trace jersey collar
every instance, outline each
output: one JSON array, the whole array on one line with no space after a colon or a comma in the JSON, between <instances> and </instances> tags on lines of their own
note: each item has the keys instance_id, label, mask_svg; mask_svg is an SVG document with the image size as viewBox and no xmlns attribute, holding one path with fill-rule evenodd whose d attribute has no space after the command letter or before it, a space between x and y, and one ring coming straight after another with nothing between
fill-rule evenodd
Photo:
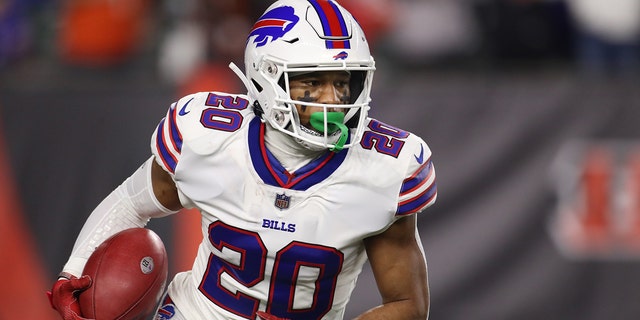
<instances>
[{"instance_id":1,"label":"jersey collar","mask_svg":"<svg viewBox=\"0 0 640 320\"><path fill-rule=\"evenodd\" d=\"M288 172L265 146L264 137L266 125L259 120L256 116L249 125L248 140L251 159L254 168L264 183L274 186L295 190L306 190L310 187L328 178L342 163L346 157L348 150L343 150L337 153L328 151L324 154L316 159L310 162L294 172Z\"/></svg>"}]
</instances>

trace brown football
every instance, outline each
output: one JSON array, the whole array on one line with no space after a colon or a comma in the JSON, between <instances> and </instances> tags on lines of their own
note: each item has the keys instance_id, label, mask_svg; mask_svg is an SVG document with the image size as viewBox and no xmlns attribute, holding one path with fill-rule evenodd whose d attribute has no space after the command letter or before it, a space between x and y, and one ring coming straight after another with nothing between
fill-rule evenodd
<instances>
[{"instance_id":1,"label":"brown football","mask_svg":"<svg viewBox=\"0 0 640 320\"><path fill-rule=\"evenodd\" d=\"M144 319L154 312L158 302L164 290L168 275L168 267L167 254L163 243L159 236L148 228L133 228L116 233L98 246L85 265L83 275L89 275L92 280L91 286L80 294L79 299L81 311L84 317L100 320L117 319L121 320Z\"/></svg>"}]
</instances>

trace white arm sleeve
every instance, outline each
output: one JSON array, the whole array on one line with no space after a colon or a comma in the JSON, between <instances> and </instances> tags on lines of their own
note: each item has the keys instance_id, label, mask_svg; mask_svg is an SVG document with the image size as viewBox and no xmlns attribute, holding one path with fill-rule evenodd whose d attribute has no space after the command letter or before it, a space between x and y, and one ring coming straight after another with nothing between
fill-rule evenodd
<instances>
[{"instance_id":1,"label":"white arm sleeve","mask_svg":"<svg viewBox=\"0 0 640 320\"><path fill-rule=\"evenodd\" d=\"M154 195L151 180L151 170L153 158L152 156L128 178L105 198L93 211L86 221L75 243L70 257L62 271L79 277L82 273L85 264L96 247L113 234L129 228L144 227L151 218L162 217L177 212L165 208Z\"/></svg>"}]
</instances>

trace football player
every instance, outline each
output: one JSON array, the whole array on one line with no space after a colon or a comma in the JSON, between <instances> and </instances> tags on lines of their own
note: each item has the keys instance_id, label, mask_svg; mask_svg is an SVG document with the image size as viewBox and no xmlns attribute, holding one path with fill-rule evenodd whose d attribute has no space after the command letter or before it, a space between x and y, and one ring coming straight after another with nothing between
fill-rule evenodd
<instances>
[{"instance_id":1,"label":"football player","mask_svg":"<svg viewBox=\"0 0 640 320\"><path fill-rule=\"evenodd\" d=\"M96 246L111 235L126 228L145 226L148 220L175 213L182 208L197 208L201 213L203 239L191 270L174 276L156 314L156 319L342 319L358 276L368 257L383 303L361 315L357 319L427 319L429 308L429 290L425 255L417 231L416 214L433 204L436 198L435 174L429 147L419 136L368 117L372 80L375 67L364 33L350 13L332 0L278 0L265 11L248 35L243 73L233 64L229 65L247 86L248 93L203 92L186 96L173 103L151 137L152 156L93 210L80 233L69 259L52 291L52 304L65 319L77 319L82 315L75 294L91 285L89 279L81 276L84 265Z\"/></svg>"}]
</instances>

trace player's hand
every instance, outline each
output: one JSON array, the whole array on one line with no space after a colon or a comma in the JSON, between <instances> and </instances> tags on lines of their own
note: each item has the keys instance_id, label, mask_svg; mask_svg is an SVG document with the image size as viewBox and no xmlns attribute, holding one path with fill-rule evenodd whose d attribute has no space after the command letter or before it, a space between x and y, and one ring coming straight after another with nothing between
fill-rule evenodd
<instances>
[{"instance_id":1,"label":"player's hand","mask_svg":"<svg viewBox=\"0 0 640 320\"><path fill-rule=\"evenodd\" d=\"M65 320L91 320L81 316L80 306L78 300L78 295L83 291L90 287L92 281L90 277L85 275L79 278L73 277L70 279L60 279L54 283L52 290L46 293L52 306L61 316Z\"/></svg>"}]
</instances>

